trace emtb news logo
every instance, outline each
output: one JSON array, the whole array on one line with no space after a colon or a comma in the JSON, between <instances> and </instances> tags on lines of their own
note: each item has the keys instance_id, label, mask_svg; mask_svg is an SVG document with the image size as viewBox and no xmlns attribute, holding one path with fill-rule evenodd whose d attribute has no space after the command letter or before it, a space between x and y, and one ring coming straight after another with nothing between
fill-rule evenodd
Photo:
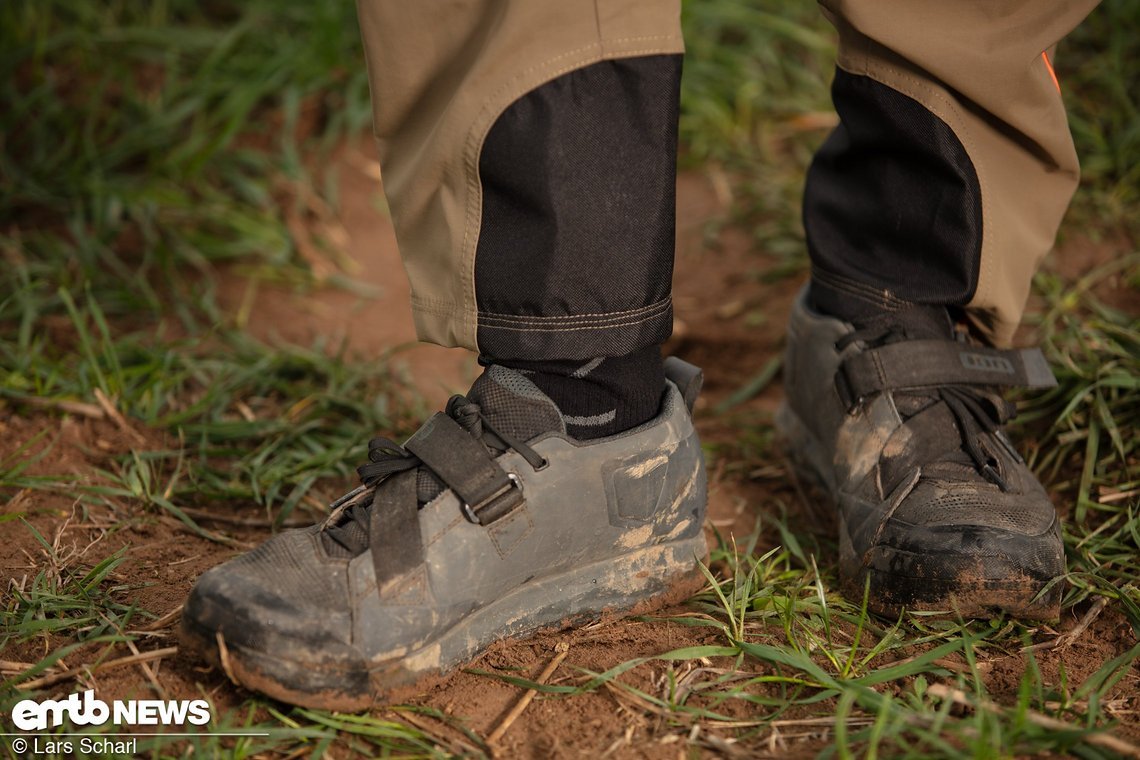
<instances>
[{"instance_id":1,"label":"emtb news logo","mask_svg":"<svg viewBox=\"0 0 1140 760\"><path fill-rule=\"evenodd\" d=\"M189 725L203 726L211 721L210 704L204 699L175 701L159 700L114 700L110 705L94 696L94 690L86 690L82 694L74 693L64 700L47 700L40 702L28 699L17 702L12 711L12 719L16 727L23 731L43 730L59 726L67 720L78 726L90 725L99 726L110 722L117 726L128 725Z\"/></svg>"}]
</instances>

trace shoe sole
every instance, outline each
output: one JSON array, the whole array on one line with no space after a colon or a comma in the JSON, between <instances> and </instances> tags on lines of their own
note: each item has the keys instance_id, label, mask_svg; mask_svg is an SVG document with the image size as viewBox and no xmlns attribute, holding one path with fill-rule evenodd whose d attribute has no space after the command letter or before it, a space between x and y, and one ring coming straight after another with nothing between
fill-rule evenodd
<instances>
[{"instance_id":1,"label":"shoe sole","mask_svg":"<svg viewBox=\"0 0 1140 760\"><path fill-rule=\"evenodd\" d=\"M776 425L806 499L811 493L837 516L840 553L840 590L852 603L861 604L866 593L868 610L880 615L897 618L903 611L935 613L945 617L984 618L1000 613L1026 620L1056 621L1060 616L1061 576L1045 580L1014 572L1000 578L972 576L965 572L956 578L943 580L907 575L867 566L854 550L846 520L838 503L838 487L826 476L831 467L825 449L785 401L777 412ZM890 564L890 558L905 553L888 547L873 547L886 558L881 564ZM944 557L947 561L962 556L929 552L924 557ZM1026 536L1025 551L1033 551L1032 539ZM809 503L807 508L813 511L818 508ZM1055 523L1046 534L1057 528Z\"/></svg>"},{"instance_id":2,"label":"shoe sole","mask_svg":"<svg viewBox=\"0 0 1140 760\"><path fill-rule=\"evenodd\" d=\"M525 638L543 630L563 629L613 614L623 616L646 613L687 599L702 588L706 582L696 563L709 557L704 534L689 539L653 546L528 583L461 620L436 640L401 657L357 667L287 660L282 657L225 641L221 634L185 617L181 623L181 643L222 669L233 682L285 702L311 708L345 711L358 711L416 694L453 669L476 658L496 641Z\"/></svg>"}]
</instances>

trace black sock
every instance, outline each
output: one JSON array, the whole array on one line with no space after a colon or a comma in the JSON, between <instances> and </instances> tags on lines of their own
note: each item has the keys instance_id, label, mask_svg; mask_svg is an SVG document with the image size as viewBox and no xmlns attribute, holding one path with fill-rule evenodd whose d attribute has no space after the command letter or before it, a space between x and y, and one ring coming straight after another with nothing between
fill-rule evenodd
<instances>
[{"instance_id":1,"label":"black sock","mask_svg":"<svg viewBox=\"0 0 1140 760\"><path fill-rule=\"evenodd\" d=\"M615 434L644 423L657 414L664 385L663 362L659 346L652 346L632 354L582 361L491 361L521 372L556 403L564 417L569 435L581 441Z\"/></svg>"}]
</instances>

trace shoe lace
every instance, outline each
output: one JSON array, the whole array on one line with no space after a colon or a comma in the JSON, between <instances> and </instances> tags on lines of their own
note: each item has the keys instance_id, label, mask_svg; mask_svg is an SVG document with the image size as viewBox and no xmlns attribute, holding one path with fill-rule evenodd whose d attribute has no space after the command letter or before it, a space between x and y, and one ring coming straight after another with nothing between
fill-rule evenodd
<instances>
[{"instance_id":1,"label":"shoe lace","mask_svg":"<svg viewBox=\"0 0 1140 760\"><path fill-rule=\"evenodd\" d=\"M425 466L423 461L403 446L386 437L376 437L368 442L368 462L355 468L362 484L330 504L330 513L322 527L323 534L354 556L368 549L369 543L370 512L373 501L371 497L376 488L392 475ZM451 398L444 411L474 437L480 440L496 456L511 450L518 452L534 470L539 470L547 465L547 460L527 444L493 426L484 414L480 405L458 394Z\"/></svg>"},{"instance_id":2,"label":"shoe lace","mask_svg":"<svg viewBox=\"0 0 1140 760\"><path fill-rule=\"evenodd\" d=\"M948 384L932 389L891 391L895 398L908 397L920 402L944 403L950 411L961 440L960 452L965 456L952 456L951 460L973 467L984 478L1004 491L1008 490L1008 484L999 472L997 459L981 445L980 440L988 434L1000 436L1002 424L1015 416L1016 408L1013 404L995 395L983 395L976 387ZM913 339L905 324L892 321L885 323L872 323L841 338L835 344L837 350L842 351L851 344L860 341L869 347L877 347L889 343ZM908 414L900 408L900 414L906 422L928 404L916 404L914 410ZM964 335L957 333L954 340L965 340Z\"/></svg>"}]
</instances>

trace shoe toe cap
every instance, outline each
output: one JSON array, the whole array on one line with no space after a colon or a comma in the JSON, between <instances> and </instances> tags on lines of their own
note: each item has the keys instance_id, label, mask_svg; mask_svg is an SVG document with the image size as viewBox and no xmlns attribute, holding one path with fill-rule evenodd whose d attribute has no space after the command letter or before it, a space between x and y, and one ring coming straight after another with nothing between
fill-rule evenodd
<instances>
[{"instance_id":1,"label":"shoe toe cap","mask_svg":"<svg viewBox=\"0 0 1140 760\"><path fill-rule=\"evenodd\" d=\"M345 563L322 555L313 538L315 531L310 529L281 533L252 552L214 568L202 575L189 596L183 611L183 619L200 637L213 638L220 634L228 646L237 646L257 652L289 652L295 660L356 657L351 642L352 629Z\"/></svg>"},{"instance_id":2,"label":"shoe toe cap","mask_svg":"<svg viewBox=\"0 0 1140 760\"><path fill-rule=\"evenodd\" d=\"M875 564L886 563L889 570L917 577L948 578L967 576L992 580L1021 577L1048 580L1064 572L1063 550L1057 513L1044 492L1010 493L988 485L921 481L881 526L875 526L875 536L869 541L871 557L877 555Z\"/></svg>"},{"instance_id":3,"label":"shoe toe cap","mask_svg":"<svg viewBox=\"0 0 1140 760\"><path fill-rule=\"evenodd\" d=\"M921 527L931 530L974 529L980 531L994 531L1026 536L1041 536L1053 530L1057 524L1056 511L1044 491L1039 488L1017 492L1003 491L993 484L921 479L894 512L890 519L901 525Z\"/></svg>"}]
</instances>

